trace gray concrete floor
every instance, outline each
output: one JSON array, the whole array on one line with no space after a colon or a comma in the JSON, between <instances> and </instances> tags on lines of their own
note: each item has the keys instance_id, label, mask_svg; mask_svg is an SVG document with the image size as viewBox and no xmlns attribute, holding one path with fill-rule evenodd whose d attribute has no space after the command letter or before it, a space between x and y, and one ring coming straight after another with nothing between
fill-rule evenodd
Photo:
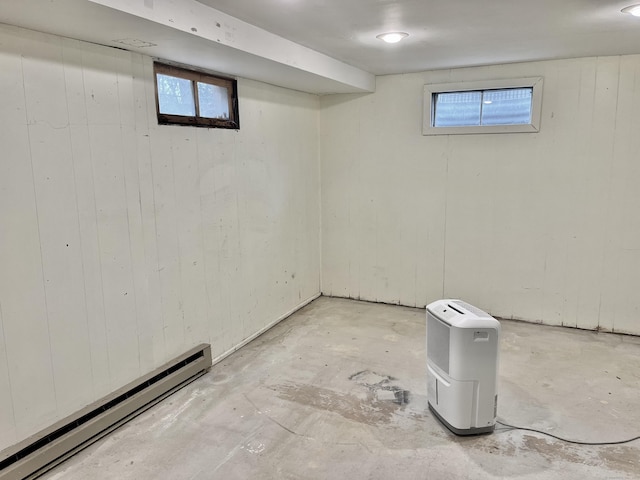
<instances>
[{"instance_id":1,"label":"gray concrete floor","mask_svg":"<svg viewBox=\"0 0 640 480\"><path fill-rule=\"evenodd\" d=\"M500 429L492 434L476 437L454 437L427 410L425 372L425 310L321 297L217 365L207 374L42 477L50 480L123 479L348 479L601 479L616 480L640 478L640 441L618 446L583 446L568 444L531 432ZM505 421L584 441L608 441L640 435L640 338L589 332L503 320L498 415Z\"/></svg>"}]
</instances>

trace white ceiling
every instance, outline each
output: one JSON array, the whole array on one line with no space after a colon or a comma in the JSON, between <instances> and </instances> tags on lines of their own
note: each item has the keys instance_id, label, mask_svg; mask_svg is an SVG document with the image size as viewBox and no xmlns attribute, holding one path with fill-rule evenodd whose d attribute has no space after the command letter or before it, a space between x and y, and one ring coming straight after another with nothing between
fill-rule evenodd
<instances>
[{"instance_id":1,"label":"white ceiling","mask_svg":"<svg viewBox=\"0 0 640 480\"><path fill-rule=\"evenodd\" d=\"M313 93L361 92L375 89L374 75L559 58L640 53L640 19L620 12L622 8L640 0L621 1L605 0L258 0L0 0L0 22L138 52L235 76L245 77ZM378 33L396 30L408 32L409 38L390 46L375 38Z\"/></svg>"},{"instance_id":2,"label":"white ceiling","mask_svg":"<svg viewBox=\"0 0 640 480\"><path fill-rule=\"evenodd\" d=\"M259 0L198 0L202 3L281 36L377 75L412 72L425 70L561 58L640 53L640 18L619 12L622 8L640 1L584 0ZM410 36L399 44L388 45L374 37L386 31L404 31Z\"/></svg>"}]
</instances>

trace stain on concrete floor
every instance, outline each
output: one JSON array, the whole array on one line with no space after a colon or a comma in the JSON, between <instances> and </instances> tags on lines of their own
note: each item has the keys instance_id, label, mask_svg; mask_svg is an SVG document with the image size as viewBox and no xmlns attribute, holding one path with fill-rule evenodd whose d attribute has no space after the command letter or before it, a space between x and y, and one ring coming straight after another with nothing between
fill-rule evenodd
<instances>
[{"instance_id":1,"label":"stain on concrete floor","mask_svg":"<svg viewBox=\"0 0 640 480\"><path fill-rule=\"evenodd\" d=\"M364 400L352 394L336 392L332 390L310 385L288 384L282 384L273 387L279 398L320 410L334 413L348 420L375 426L390 423L394 414L401 406L394 402L378 401L370 391Z\"/></svg>"},{"instance_id":2,"label":"stain on concrete floor","mask_svg":"<svg viewBox=\"0 0 640 480\"><path fill-rule=\"evenodd\" d=\"M323 480L329 478L377 479L526 480L639 480L640 441L624 445L596 447L567 444L529 432L498 429L493 434L476 437L456 437L429 414L426 399L424 310L373 304L341 299L320 298L270 331L212 368L211 372L42 477L51 480L130 480L166 479L177 480L242 479L246 478ZM507 422L588 440L626 438L640 433L640 375L640 339L504 321L501 357L498 415Z\"/></svg>"}]
</instances>

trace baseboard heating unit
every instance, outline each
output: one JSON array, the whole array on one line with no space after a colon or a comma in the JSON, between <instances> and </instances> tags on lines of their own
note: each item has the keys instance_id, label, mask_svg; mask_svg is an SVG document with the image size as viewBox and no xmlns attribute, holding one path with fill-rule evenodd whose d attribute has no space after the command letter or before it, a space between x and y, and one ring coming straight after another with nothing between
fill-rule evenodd
<instances>
[{"instance_id":1,"label":"baseboard heating unit","mask_svg":"<svg viewBox=\"0 0 640 480\"><path fill-rule=\"evenodd\" d=\"M434 415L453 432L459 435L486 433L494 430L497 411L497 388L500 324L497 320L478 308L459 300L450 299L433 302L427 306L427 383L428 405Z\"/></svg>"},{"instance_id":2,"label":"baseboard heating unit","mask_svg":"<svg viewBox=\"0 0 640 480\"><path fill-rule=\"evenodd\" d=\"M209 344L201 344L155 370L20 443L0 452L0 480L22 480L36 478L87 446L101 438L205 373L212 365L211 349Z\"/></svg>"}]
</instances>

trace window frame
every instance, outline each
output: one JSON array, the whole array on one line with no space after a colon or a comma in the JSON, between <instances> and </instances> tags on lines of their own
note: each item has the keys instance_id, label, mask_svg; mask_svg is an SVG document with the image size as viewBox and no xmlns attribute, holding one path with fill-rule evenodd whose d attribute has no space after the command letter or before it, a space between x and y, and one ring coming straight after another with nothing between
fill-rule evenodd
<instances>
[{"instance_id":1,"label":"window frame","mask_svg":"<svg viewBox=\"0 0 640 480\"><path fill-rule=\"evenodd\" d=\"M542 101L543 77L528 77L523 78L450 83L428 84L424 85L423 106L423 135L447 135L501 133L539 133ZM434 126L435 105L434 100L436 94L443 93L450 93L510 89L512 88L532 88L531 121L527 124L489 125L445 127L438 127Z\"/></svg>"},{"instance_id":2,"label":"window frame","mask_svg":"<svg viewBox=\"0 0 640 480\"><path fill-rule=\"evenodd\" d=\"M237 83L236 79L214 75L156 61L154 65L154 79L156 110L158 123L162 125L177 125L213 128L240 129L238 106ZM195 116L189 116L161 113L160 109L158 87L158 74L166 75L191 81L194 100ZM227 97L229 104L229 120L224 120L199 116L199 102L197 82L226 88L228 93Z\"/></svg>"}]
</instances>

